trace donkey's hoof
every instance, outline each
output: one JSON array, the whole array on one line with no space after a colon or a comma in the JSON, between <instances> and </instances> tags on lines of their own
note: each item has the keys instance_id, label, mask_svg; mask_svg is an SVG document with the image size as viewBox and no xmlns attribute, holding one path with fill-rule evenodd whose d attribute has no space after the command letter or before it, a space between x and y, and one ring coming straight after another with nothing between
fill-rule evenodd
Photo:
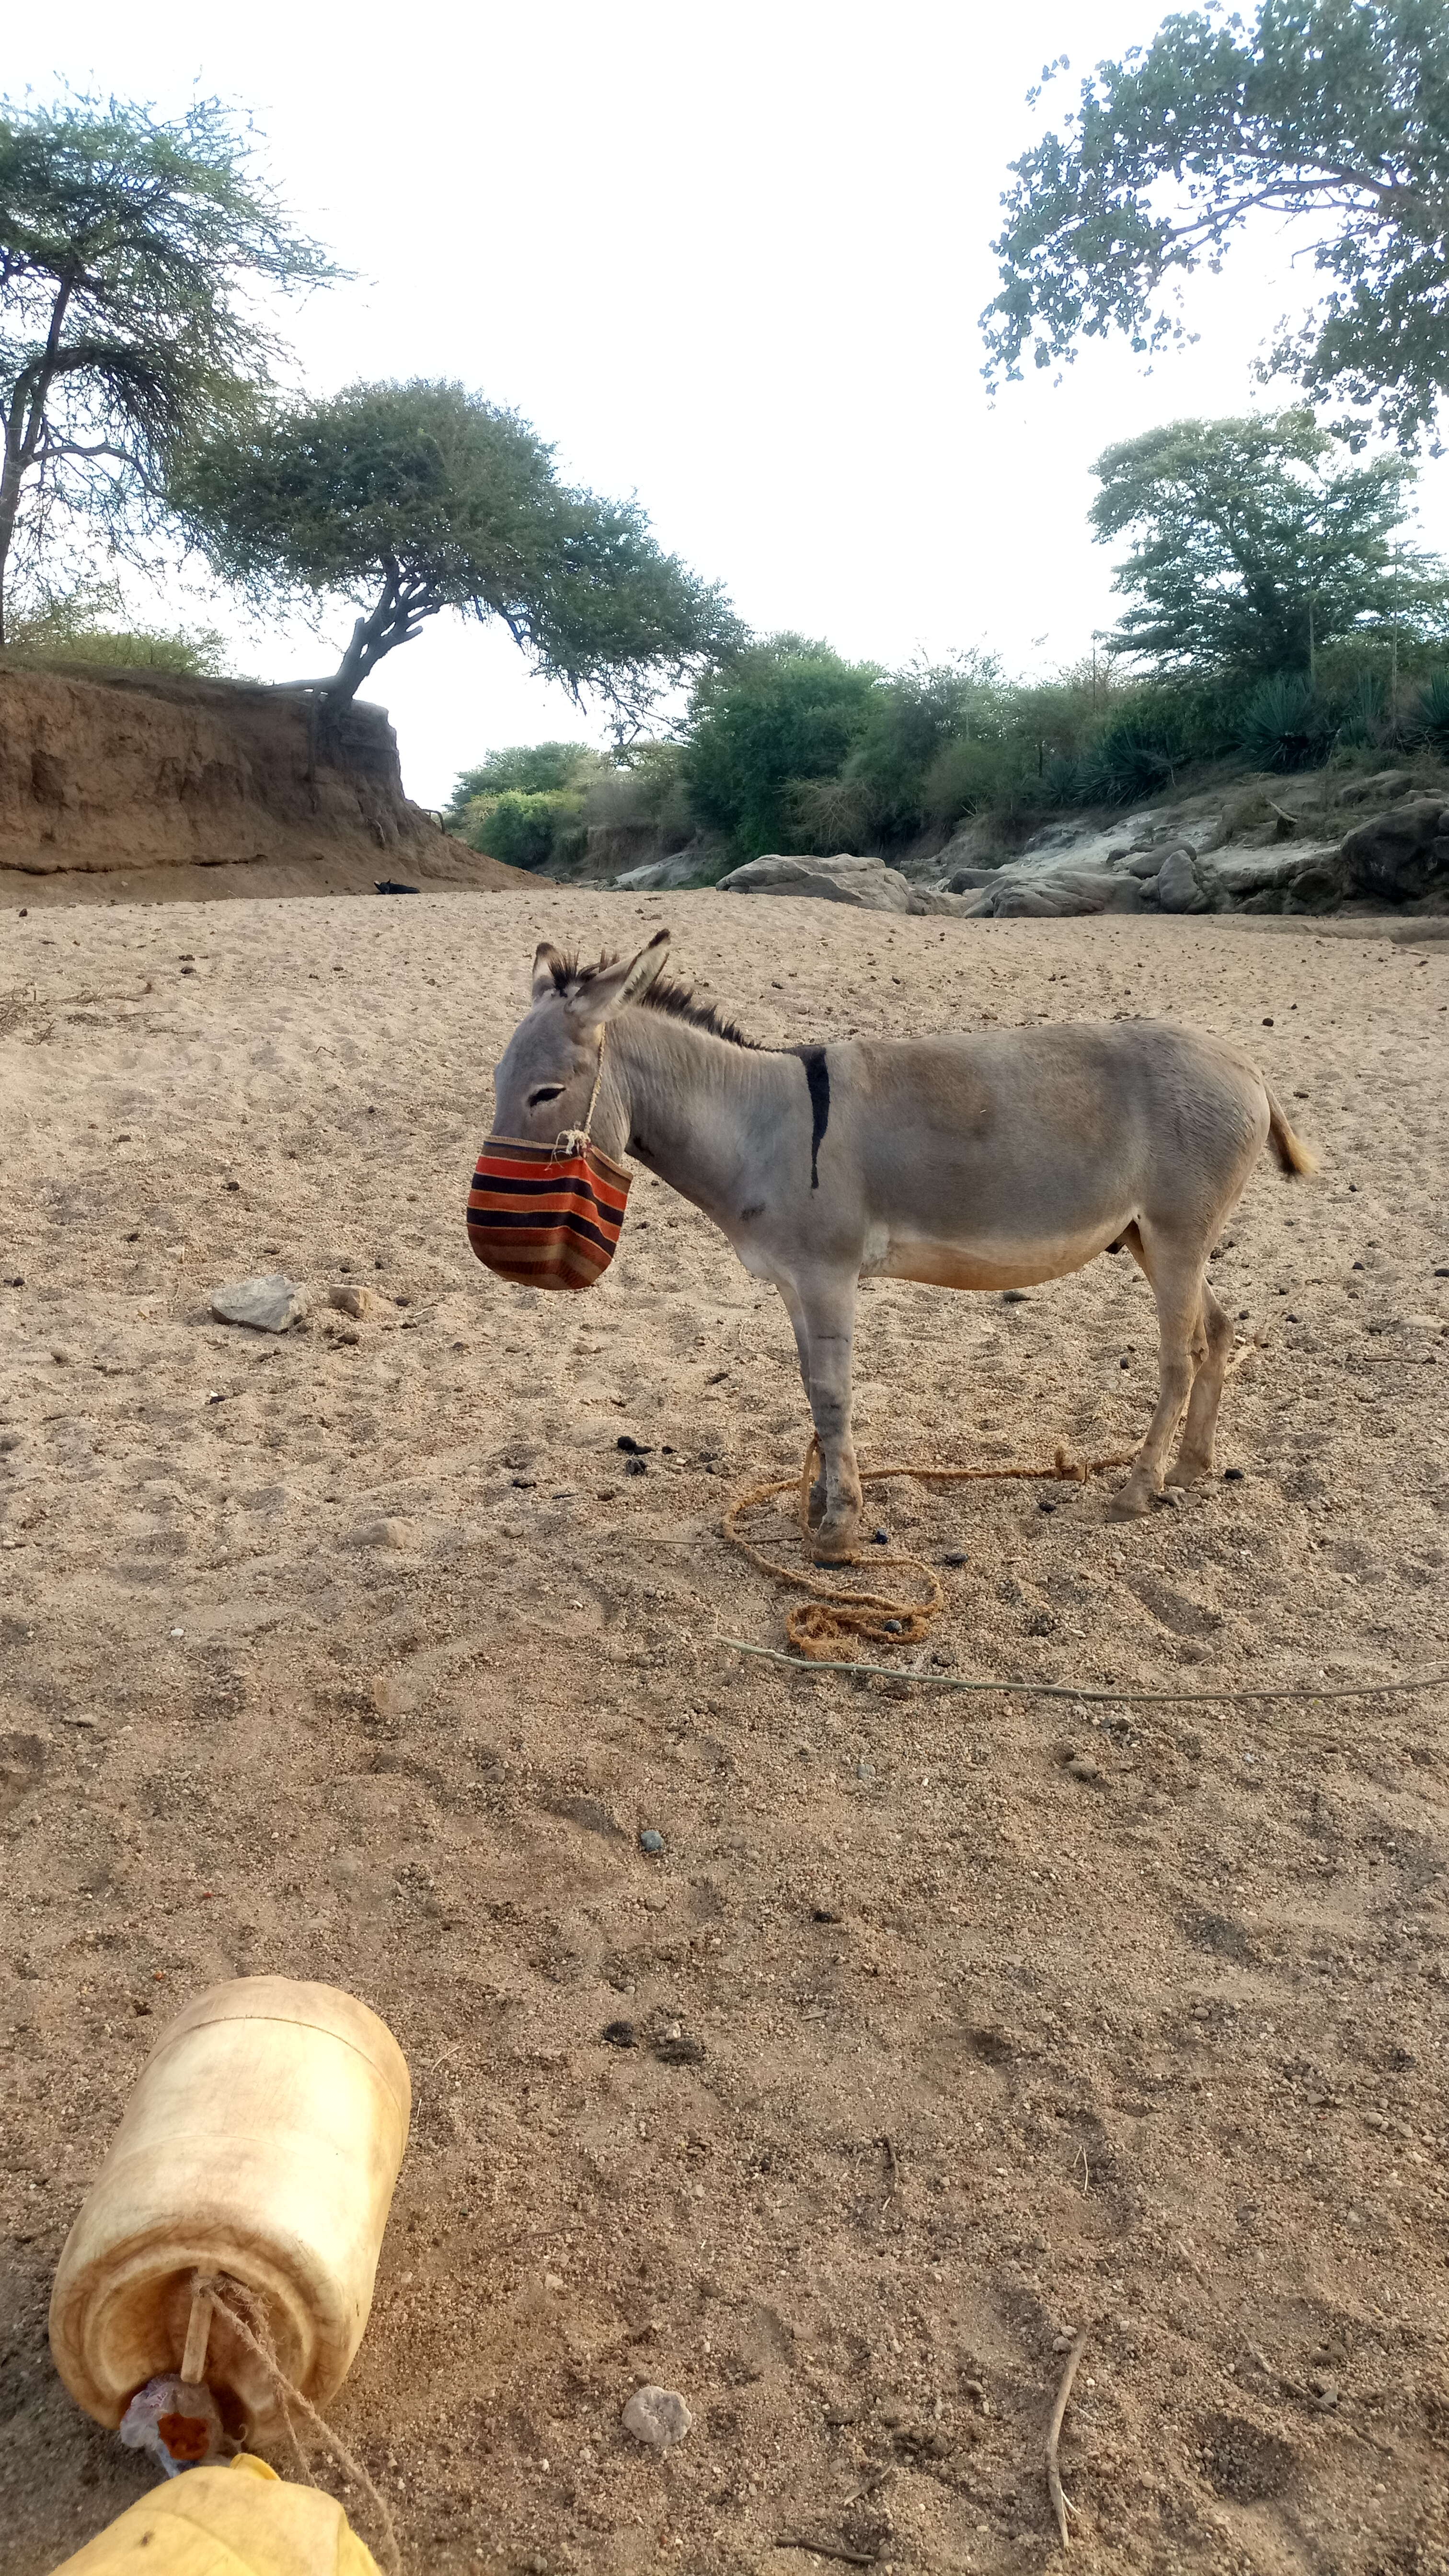
<instances>
[{"instance_id":1,"label":"donkey's hoof","mask_svg":"<svg viewBox=\"0 0 1449 2576\"><path fill-rule=\"evenodd\" d=\"M1166 1482L1171 1487L1187 1488L1213 1476L1213 1459L1192 1458L1179 1456L1168 1472Z\"/></svg>"},{"instance_id":2,"label":"donkey's hoof","mask_svg":"<svg viewBox=\"0 0 1449 2576\"><path fill-rule=\"evenodd\" d=\"M813 1533L813 1557L816 1565L839 1565L855 1561L858 1552L857 1547L858 1528L853 1525L844 1529L829 1530L822 1528Z\"/></svg>"},{"instance_id":3,"label":"donkey's hoof","mask_svg":"<svg viewBox=\"0 0 1449 2576\"><path fill-rule=\"evenodd\" d=\"M1145 1516L1150 1510L1153 1497L1130 1484L1121 1489L1109 1502L1107 1517L1116 1520L1127 1520Z\"/></svg>"}]
</instances>

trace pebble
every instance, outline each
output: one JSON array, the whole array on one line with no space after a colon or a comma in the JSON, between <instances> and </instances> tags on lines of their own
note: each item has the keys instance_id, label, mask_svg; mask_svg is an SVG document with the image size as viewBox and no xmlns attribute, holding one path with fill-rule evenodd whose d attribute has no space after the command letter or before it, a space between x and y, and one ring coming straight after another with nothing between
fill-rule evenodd
<instances>
[{"instance_id":1,"label":"pebble","mask_svg":"<svg viewBox=\"0 0 1449 2576\"><path fill-rule=\"evenodd\" d=\"M280 1272L226 1283L212 1292L209 1301L211 1314L218 1320L276 1333L286 1331L306 1313L307 1292Z\"/></svg>"},{"instance_id":2,"label":"pebble","mask_svg":"<svg viewBox=\"0 0 1449 2576\"><path fill-rule=\"evenodd\" d=\"M857 1777L864 1781L873 1781L876 1777L875 1768L869 1760L862 1758L857 1761L855 1768Z\"/></svg>"},{"instance_id":3,"label":"pebble","mask_svg":"<svg viewBox=\"0 0 1449 2576\"><path fill-rule=\"evenodd\" d=\"M886 1528L882 1527L876 1529L873 1533L873 1543L882 1545L889 1544L889 1534Z\"/></svg>"},{"instance_id":4,"label":"pebble","mask_svg":"<svg viewBox=\"0 0 1449 2576\"><path fill-rule=\"evenodd\" d=\"M643 1829L639 1836L640 1848L647 1854L655 1856L662 1854L666 1848L663 1835L656 1829Z\"/></svg>"},{"instance_id":5,"label":"pebble","mask_svg":"<svg viewBox=\"0 0 1449 2576\"><path fill-rule=\"evenodd\" d=\"M964 1567L969 1561L967 1553L962 1550L954 1550L946 1553L942 1561L947 1567Z\"/></svg>"},{"instance_id":6,"label":"pebble","mask_svg":"<svg viewBox=\"0 0 1449 2576\"><path fill-rule=\"evenodd\" d=\"M1066 1766L1070 1777L1082 1783L1095 1783L1101 1780L1102 1774L1100 1765L1089 1756L1076 1756Z\"/></svg>"},{"instance_id":7,"label":"pebble","mask_svg":"<svg viewBox=\"0 0 1449 2576\"><path fill-rule=\"evenodd\" d=\"M692 2428L694 2419L682 2396L652 2384L647 2384L635 2390L624 2406L621 2419L624 2428L647 2446L659 2452L666 2452L685 2439Z\"/></svg>"},{"instance_id":8,"label":"pebble","mask_svg":"<svg viewBox=\"0 0 1449 2576\"><path fill-rule=\"evenodd\" d=\"M650 1453L652 1445L643 1442L633 1435L626 1433L619 1436L616 1442L617 1449L631 1456L644 1456Z\"/></svg>"},{"instance_id":9,"label":"pebble","mask_svg":"<svg viewBox=\"0 0 1449 2576\"><path fill-rule=\"evenodd\" d=\"M1240 1468L1229 1468L1224 1470L1224 1481L1245 1481L1245 1472Z\"/></svg>"},{"instance_id":10,"label":"pebble","mask_svg":"<svg viewBox=\"0 0 1449 2576\"><path fill-rule=\"evenodd\" d=\"M634 2048L638 2043L637 2026L629 2019L620 2019L611 2022L603 2028L602 2037L605 2044L622 2049Z\"/></svg>"},{"instance_id":11,"label":"pebble","mask_svg":"<svg viewBox=\"0 0 1449 2576\"><path fill-rule=\"evenodd\" d=\"M644 1476L648 1472L646 1459L641 1456L630 1456L626 1459L623 1472L626 1476L635 1477Z\"/></svg>"},{"instance_id":12,"label":"pebble","mask_svg":"<svg viewBox=\"0 0 1449 2576\"><path fill-rule=\"evenodd\" d=\"M376 1311L376 1300L372 1291L361 1284L346 1283L332 1288L329 1293L329 1304L335 1310L355 1320L361 1320Z\"/></svg>"}]
</instances>

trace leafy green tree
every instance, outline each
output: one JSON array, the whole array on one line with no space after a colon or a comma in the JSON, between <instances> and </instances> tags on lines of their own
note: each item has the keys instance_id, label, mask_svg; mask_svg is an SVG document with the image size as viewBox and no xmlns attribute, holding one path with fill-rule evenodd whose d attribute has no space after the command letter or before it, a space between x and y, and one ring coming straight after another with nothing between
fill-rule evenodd
<instances>
[{"instance_id":1,"label":"leafy green tree","mask_svg":"<svg viewBox=\"0 0 1449 2576\"><path fill-rule=\"evenodd\" d=\"M1298 411L1271 418L1179 421L1108 449L1094 467L1103 487L1089 514L1099 541L1133 532L1133 546L1113 585L1132 602L1107 642L1109 651L1141 658L1158 670L1313 671L1320 650L1344 638L1397 632L1407 637L1444 632L1449 613L1449 580L1442 564L1401 541L1413 472L1398 455L1348 467L1310 413Z\"/></svg>"},{"instance_id":2,"label":"leafy green tree","mask_svg":"<svg viewBox=\"0 0 1449 2576\"><path fill-rule=\"evenodd\" d=\"M323 686L330 701L348 701L386 653L413 639L444 608L502 622L540 676L559 681L576 701L591 691L606 699L623 725L638 723L660 695L735 646L741 631L718 586L707 586L659 548L637 503L614 503L560 483L550 449L520 417L451 383L356 384L332 400L275 404L195 450L173 481L172 497L201 552L260 607L287 599L342 597L363 607L338 670Z\"/></svg>"},{"instance_id":3,"label":"leafy green tree","mask_svg":"<svg viewBox=\"0 0 1449 2576\"><path fill-rule=\"evenodd\" d=\"M998 734L1003 676L997 657L978 650L965 650L936 665L920 659L888 680L871 696L862 733L845 764L844 783L852 791L866 833L897 842L919 831L929 815L924 783L947 743L984 742Z\"/></svg>"},{"instance_id":4,"label":"leafy green tree","mask_svg":"<svg viewBox=\"0 0 1449 2576\"><path fill-rule=\"evenodd\" d=\"M219 102L200 102L172 123L157 122L146 108L76 96L53 108L0 106L0 639L4 643L5 593L18 565L39 566L58 517L93 528L113 553L132 554L155 524L178 445L221 425L245 392L267 383L278 344L257 317L257 290L304 288L338 274L317 247L292 232L274 193L250 171L251 146Z\"/></svg>"},{"instance_id":5,"label":"leafy green tree","mask_svg":"<svg viewBox=\"0 0 1449 2576\"><path fill-rule=\"evenodd\" d=\"M750 646L698 685L692 702L684 770L694 811L707 827L729 833L741 855L750 856L787 846L803 822L789 792L796 782L834 780L868 724L884 676L876 666L847 663L826 644L787 633Z\"/></svg>"},{"instance_id":6,"label":"leafy green tree","mask_svg":"<svg viewBox=\"0 0 1449 2576\"><path fill-rule=\"evenodd\" d=\"M1149 45L1098 66L1082 86L1079 108L1015 163L998 242L1003 287L983 317L991 377L1018 378L1028 350L1039 367L1072 358L1080 340L1120 330L1141 353L1186 336L1176 286L1196 268L1217 269L1233 241L1258 213L1301 219L1323 288L1303 326L1288 329L1264 358L1263 373L1290 372L1312 399L1333 395L1364 411L1378 402L1380 421L1406 444L1431 425L1449 380L1449 13L1442 0L1261 0L1251 26L1213 1L1167 18Z\"/></svg>"}]
</instances>

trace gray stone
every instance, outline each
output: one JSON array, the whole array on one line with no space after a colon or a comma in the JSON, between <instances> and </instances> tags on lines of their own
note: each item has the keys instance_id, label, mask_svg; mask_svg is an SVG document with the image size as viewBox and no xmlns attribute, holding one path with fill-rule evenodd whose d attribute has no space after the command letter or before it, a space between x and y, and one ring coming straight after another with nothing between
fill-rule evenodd
<instances>
[{"instance_id":1,"label":"gray stone","mask_svg":"<svg viewBox=\"0 0 1449 2576\"><path fill-rule=\"evenodd\" d=\"M686 849L621 873L613 881L616 889L629 891L674 890L687 886L695 879L701 863L700 852Z\"/></svg>"},{"instance_id":2,"label":"gray stone","mask_svg":"<svg viewBox=\"0 0 1449 2576\"><path fill-rule=\"evenodd\" d=\"M721 892L815 897L877 912L920 913L930 908L898 871L888 869L878 857L842 854L828 858L769 854L736 868L718 881Z\"/></svg>"},{"instance_id":3,"label":"gray stone","mask_svg":"<svg viewBox=\"0 0 1449 2576\"><path fill-rule=\"evenodd\" d=\"M636 2389L624 2406L621 2419L624 2427L645 2445L659 2452L666 2452L685 2439L693 2426L692 2414L681 2395L651 2384Z\"/></svg>"},{"instance_id":4,"label":"gray stone","mask_svg":"<svg viewBox=\"0 0 1449 2576\"><path fill-rule=\"evenodd\" d=\"M307 1290L281 1272L229 1282L210 1293L210 1311L216 1319L278 1334L304 1318L310 1301Z\"/></svg>"},{"instance_id":5,"label":"gray stone","mask_svg":"<svg viewBox=\"0 0 1449 2576\"><path fill-rule=\"evenodd\" d=\"M1340 854L1350 891L1395 903L1417 900L1432 892L1449 891L1449 820L1442 798L1421 798L1367 821L1346 836Z\"/></svg>"},{"instance_id":6,"label":"gray stone","mask_svg":"<svg viewBox=\"0 0 1449 2576\"><path fill-rule=\"evenodd\" d=\"M1390 804L1410 789L1413 782L1411 772L1390 770L1364 778L1349 779L1338 789L1337 801L1340 806L1368 803Z\"/></svg>"},{"instance_id":7,"label":"gray stone","mask_svg":"<svg viewBox=\"0 0 1449 2576\"><path fill-rule=\"evenodd\" d=\"M1164 861L1156 880L1157 899L1162 910L1178 914L1202 912L1209 909L1209 899L1200 882L1197 870L1190 856L1184 851L1176 851Z\"/></svg>"},{"instance_id":8,"label":"gray stone","mask_svg":"<svg viewBox=\"0 0 1449 2576\"><path fill-rule=\"evenodd\" d=\"M1129 874L1140 881L1155 877L1159 872L1163 855L1161 851L1150 848L1136 851L1126 858L1126 867Z\"/></svg>"}]
</instances>

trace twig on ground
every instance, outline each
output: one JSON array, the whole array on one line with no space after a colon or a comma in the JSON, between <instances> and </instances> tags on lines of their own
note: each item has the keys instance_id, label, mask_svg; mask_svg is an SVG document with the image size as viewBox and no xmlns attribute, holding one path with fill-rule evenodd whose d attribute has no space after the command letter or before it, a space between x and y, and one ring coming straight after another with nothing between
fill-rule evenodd
<instances>
[{"instance_id":1,"label":"twig on ground","mask_svg":"<svg viewBox=\"0 0 1449 2576\"><path fill-rule=\"evenodd\" d=\"M1058 2449L1062 2426L1073 2383L1088 2340L1089 2328L1084 2326L1068 2354L1049 2423L1046 2446L1047 2483L1063 2550L1069 2546L1068 2515L1072 2510L1063 2492L1059 2468Z\"/></svg>"},{"instance_id":2,"label":"twig on ground","mask_svg":"<svg viewBox=\"0 0 1449 2576\"><path fill-rule=\"evenodd\" d=\"M1308 1687L1203 1691L1133 1691L1095 1688L1075 1683L1051 1684L976 1679L845 1660L805 1660L786 1651L723 1635L718 1641L735 1651L774 1661L795 1672L818 1673L835 1672L876 1677L937 1689L1114 1704L1232 1703L1247 1701L1303 1701L1355 1699L1449 1687L1449 1670L1397 1680L1374 1681L1350 1686L1317 1685Z\"/></svg>"},{"instance_id":3,"label":"twig on ground","mask_svg":"<svg viewBox=\"0 0 1449 2576\"><path fill-rule=\"evenodd\" d=\"M778 2536L774 2544L777 2549L806 2551L818 2556L861 2567L876 2566L879 2562L879 2551L867 2553L855 2550L842 2543L828 2541L813 2537L787 2534Z\"/></svg>"}]
</instances>

